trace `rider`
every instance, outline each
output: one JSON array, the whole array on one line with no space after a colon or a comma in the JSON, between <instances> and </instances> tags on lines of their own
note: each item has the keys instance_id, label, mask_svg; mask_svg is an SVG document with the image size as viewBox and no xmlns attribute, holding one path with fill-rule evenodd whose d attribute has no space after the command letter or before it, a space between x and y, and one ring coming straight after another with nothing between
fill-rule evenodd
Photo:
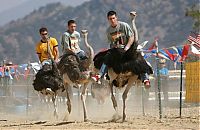
<instances>
[{"instance_id":1,"label":"rider","mask_svg":"<svg viewBox=\"0 0 200 130\"><path fill-rule=\"evenodd\" d=\"M39 29L40 37L41 35L41 40L37 43L36 48L36 52L38 56L40 63L42 63L42 65L48 64L52 64L52 60L54 60L57 64L59 56L58 43L56 39L52 37L49 37L48 33L48 29L45 27L43 27ZM50 89L52 88L46 88L46 90L48 93L52 93L54 92Z\"/></svg>"},{"instance_id":2,"label":"rider","mask_svg":"<svg viewBox=\"0 0 200 130\"><path fill-rule=\"evenodd\" d=\"M81 50L79 46L81 41L80 34L77 30L76 32L76 21L74 20L69 20L68 23L67 27L67 31L63 33L61 41L62 49L63 54L68 53L66 52L71 51L75 53L79 58L81 60L87 59L85 52L82 50Z\"/></svg>"},{"instance_id":3,"label":"rider","mask_svg":"<svg viewBox=\"0 0 200 130\"><path fill-rule=\"evenodd\" d=\"M123 48L126 52L129 49L134 42L135 40L134 33L131 28L128 24L124 22L118 21L116 12L114 11L109 11L107 14L107 18L110 24L110 26L108 27L106 32L108 41L110 42L110 48ZM148 88L150 87L150 83L147 72L146 74L141 74L141 79L144 83L146 88ZM104 63L101 67L100 71L99 76L96 76L96 81L98 81L100 77L103 77L106 72L106 66Z\"/></svg>"},{"instance_id":4,"label":"rider","mask_svg":"<svg viewBox=\"0 0 200 130\"><path fill-rule=\"evenodd\" d=\"M50 64L51 63L51 59L52 57L55 62L58 62L59 54L58 47L58 43L56 39L52 37L49 37L48 35L48 31L46 27L43 27L39 29L40 37L41 35L41 40L37 43L36 48L36 52L38 56L39 60L42 64L42 65L46 64ZM50 51L48 48L48 42L49 43Z\"/></svg>"}]
</instances>

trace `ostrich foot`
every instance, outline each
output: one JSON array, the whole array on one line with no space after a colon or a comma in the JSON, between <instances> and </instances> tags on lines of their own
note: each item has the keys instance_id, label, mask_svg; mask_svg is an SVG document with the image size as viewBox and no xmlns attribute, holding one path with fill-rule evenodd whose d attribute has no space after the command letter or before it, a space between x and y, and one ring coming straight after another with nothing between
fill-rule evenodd
<instances>
[{"instance_id":1,"label":"ostrich foot","mask_svg":"<svg viewBox=\"0 0 200 130\"><path fill-rule=\"evenodd\" d=\"M68 121L68 117L70 116L66 115L65 115L63 119L63 121Z\"/></svg>"},{"instance_id":2,"label":"ostrich foot","mask_svg":"<svg viewBox=\"0 0 200 130\"><path fill-rule=\"evenodd\" d=\"M91 122L91 120L89 119L84 119L84 122Z\"/></svg>"},{"instance_id":3,"label":"ostrich foot","mask_svg":"<svg viewBox=\"0 0 200 130\"><path fill-rule=\"evenodd\" d=\"M119 114L115 114L111 117L113 118L107 122L116 122L121 119L122 119L122 116L118 115Z\"/></svg>"}]
</instances>

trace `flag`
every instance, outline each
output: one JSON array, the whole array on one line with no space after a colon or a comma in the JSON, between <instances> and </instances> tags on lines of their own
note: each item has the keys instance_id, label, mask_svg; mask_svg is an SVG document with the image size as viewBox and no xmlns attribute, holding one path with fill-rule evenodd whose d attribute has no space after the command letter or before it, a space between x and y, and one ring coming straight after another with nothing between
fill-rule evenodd
<instances>
[{"instance_id":1,"label":"flag","mask_svg":"<svg viewBox=\"0 0 200 130\"><path fill-rule=\"evenodd\" d=\"M198 55L200 54L200 50L195 47L196 46L191 45L191 52L195 54L199 54Z\"/></svg>"},{"instance_id":2,"label":"flag","mask_svg":"<svg viewBox=\"0 0 200 130\"><path fill-rule=\"evenodd\" d=\"M151 57L152 53L147 53L144 55L144 59L146 59L150 57Z\"/></svg>"},{"instance_id":3,"label":"flag","mask_svg":"<svg viewBox=\"0 0 200 130\"><path fill-rule=\"evenodd\" d=\"M167 60L170 60L168 57L163 54L159 52L158 55L158 57L163 58ZM156 56L156 53L152 54L155 56Z\"/></svg>"},{"instance_id":4,"label":"flag","mask_svg":"<svg viewBox=\"0 0 200 130\"><path fill-rule=\"evenodd\" d=\"M183 51L182 47L172 47L177 53L178 54L181 56L182 54L182 49Z\"/></svg>"},{"instance_id":5,"label":"flag","mask_svg":"<svg viewBox=\"0 0 200 130\"><path fill-rule=\"evenodd\" d=\"M158 38L156 37L153 42L152 45L147 49L150 50L156 49L156 43L158 40Z\"/></svg>"},{"instance_id":6,"label":"flag","mask_svg":"<svg viewBox=\"0 0 200 130\"><path fill-rule=\"evenodd\" d=\"M158 53L158 55L160 58L164 58L165 59L170 60L169 57L168 57L165 55L161 53Z\"/></svg>"},{"instance_id":7,"label":"flag","mask_svg":"<svg viewBox=\"0 0 200 130\"><path fill-rule=\"evenodd\" d=\"M190 46L186 44L185 46L184 44L183 50L181 56L181 61L180 59L181 62L184 61L188 54L189 48Z\"/></svg>"},{"instance_id":8,"label":"flag","mask_svg":"<svg viewBox=\"0 0 200 130\"><path fill-rule=\"evenodd\" d=\"M182 52L182 47L177 47L173 46L170 48L174 49L169 51L174 55L174 62L179 63L181 58ZM174 53L172 52L175 51Z\"/></svg>"},{"instance_id":9,"label":"flag","mask_svg":"<svg viewBox=\"0 0 200 130\"><path fill-rule=\"evenodd\" d=\"M159 54L163 56L167 57L168 60L170 60L170 57L168 55L165 51L161 49L160 51L159 49Z\"/></svg>"},{"instance_id":10,"label":"flag","mask_svg":"<svg viewBox=\"0 0 200 130\"><path fill-rule=\"evenodd\" d=\"M170 59L170 60L174 61L174 56L171 52L170 54L170 51L164 48L164 50Z\"/></svg>"},{"instance_id":11,"label":"flag","mask_svg":"<svg viewBox=\"0 0 200 130\"><path fill-rule=\"evenodd\" d=\"M188 41L192 43L193 41L194 46L200 48L200 34L199 34L192 32L191 33L188 37Z\"/></svg>"}]
</instances>

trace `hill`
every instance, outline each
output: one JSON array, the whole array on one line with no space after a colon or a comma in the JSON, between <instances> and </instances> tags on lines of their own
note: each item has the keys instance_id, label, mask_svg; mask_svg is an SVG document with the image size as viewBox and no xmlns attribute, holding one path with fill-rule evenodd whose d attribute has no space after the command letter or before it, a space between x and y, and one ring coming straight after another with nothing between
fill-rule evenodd
<instances>
[{"instance_id":1,"label":"hill","mask_svg":"<svg viewBox=\"0 0 200 130\"><path fill-rule=\"evenodd\" d=\"M0 60L6 59L11 60L15 63L26 63L29 61L37 61L37 57L35 53L35 46L36 42L40 40L38 29L42 26L47 26L51 35L59 40L62 34L66 29L66 24L67 20L71 19L75 19L78 23L78 32L82 29L87 29L89 32L89 41L95 49L96 53L100 48L108 47L108 45L105 34L105 31L108 25L106 14L109 10L115 10L118 12L118 16L120 20L130 23L129 12L135 9L138 13L136 23L139 33L139 38L141 42L145 40L152 41L154 37L159 36L159 43L160 47L168 47L174 45L178 45L183 44L192 29L192 25L193 23L191 18L185 16L186 8L198 2L198 0L192 0L188 1L182 0L167 0L169 1L155 0L150 1L142 0L91 0L93 1L86 2L76 7L65 6L60 3L49 4L46 6L32 12L24 18L13 21L3 27L0 28Z\"/></svg>"}]
</instances>

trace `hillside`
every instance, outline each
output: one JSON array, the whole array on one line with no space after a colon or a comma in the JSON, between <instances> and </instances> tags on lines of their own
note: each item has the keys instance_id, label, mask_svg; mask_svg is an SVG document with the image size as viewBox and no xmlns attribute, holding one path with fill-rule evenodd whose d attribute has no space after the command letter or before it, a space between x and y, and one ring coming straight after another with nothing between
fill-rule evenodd
<instances>
[{"instance_id":1,"label":"hillside","mask_svg":"<svg viewBox=\"0 0 200 130\"><path fill-rule=\"evenodd\" d=\"M61 34L66 30L66 24L67 20L71 19L75 19L78 23L78 30L85 29L89 30L89 41L97 52L101 48L109 46L106 40L105 31L108 25L106 17L106 13L110 10L117 10L120 21L130 22L129 13L130 11L135 10L138 12L138 16L136 22L139 33L139 37L141 42L145 40L152 41L154 37L158 36L160 40L159 41L160 47L168 47L174 45L178 45L183 44L192 29L192 25L193 23L191 18L185 16L186 8L198 2L198 0L187 0L189 1L181 0L167 0L169 1L155 0L150 1L142 0L91 0L93 1L86 2L79 6L75 7L67 7L59 3L51 4L34 11L22 19L17 20L10 23L1 28L0 29L0 62L4 59L12 60L16 63L25 63L29 61L37 61L37 57L35 53L35 44L40 38L38 33L38 29L42 26L47 26L52 37L56 37L60 41Z\"/></svg>"}]
</instances>

